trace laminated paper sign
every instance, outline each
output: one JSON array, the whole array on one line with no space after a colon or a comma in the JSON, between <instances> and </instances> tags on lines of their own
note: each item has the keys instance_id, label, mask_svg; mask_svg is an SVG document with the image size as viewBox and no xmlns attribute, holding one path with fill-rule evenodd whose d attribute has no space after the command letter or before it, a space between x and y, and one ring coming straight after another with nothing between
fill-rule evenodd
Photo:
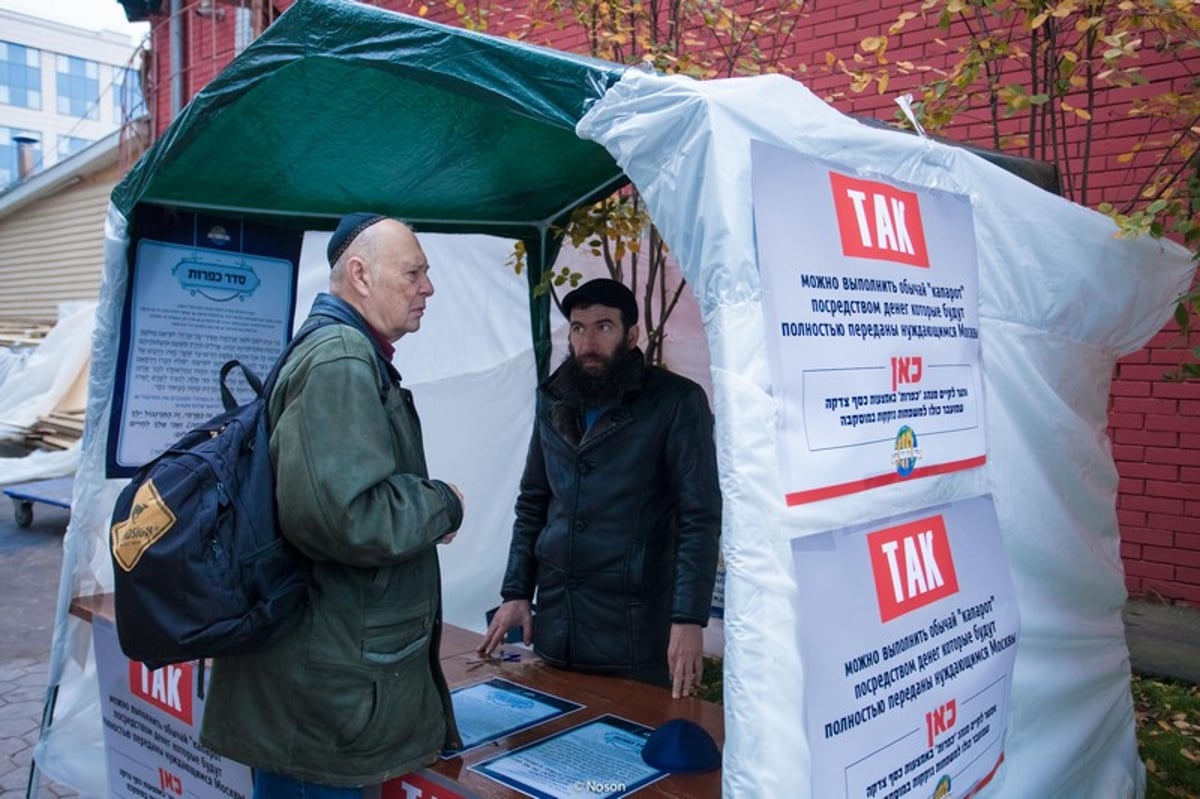
<instances>
[{"instance_id":1,"label":"laminated paper sign","mask_svg":"<svg viewBox=\"0 0 1200 799\"><path fill-rule=\"evenodd\" d=\"M1019 629L1018 612L992 500L988 495L862 526L794 539L792 546L798 587L798 636L805 677L806 730L811 745L812 796L827 799L898 799L903 796L966 799L989 782L1003 761L1012 672Z\"/></svg>"},{"instance_id":2,"label":"laminated paper sign","mask_svg":"<svg viewBox=\"0 0 1200 799\"><path fill-rule=\"evenodd\" d=\"M224 410L220 390L220 374L223 364L236 358L264 379L290 337L294 311L301 233L182 212L166 221L152 218L139 225L145 235L137 243L129 277L110 423L107 470L110 477L128 476L196 426ZM231 388L243 388L239 403L250 398L238 371L230 379Z\"/></svg>"},{"instance_id":3,"label":"laminated paper sign","mask_svg":"<svg viewBox=\"0 0 1200 799\"><path fill-rule=\"evenodd\" d=\"M110 796L120 799L144 799L148 797L178 797L248 799L252 794L251 772L248 767L218 755L200 744L198 735L205 702L196 688L200 673L195 663L183 663L152 670L122 655L114 626L109 622L98 619L93 622L94 643L101 700Z\"/></svg>"},{"instance_id":4,"label":"laminated paper sign","mask_svg":"<svg viewBox=\"0 0 1200 799\"><path fill-rule=\"evenodd\" d=\"M779 456L789 506L847 494L890 483L979 466L985 462L978 332L978 275L972 211L968 197L861 176L854 171L754 141L752 167L755 227L772 383L779 406Z\"/></svg>"}]
</instances>

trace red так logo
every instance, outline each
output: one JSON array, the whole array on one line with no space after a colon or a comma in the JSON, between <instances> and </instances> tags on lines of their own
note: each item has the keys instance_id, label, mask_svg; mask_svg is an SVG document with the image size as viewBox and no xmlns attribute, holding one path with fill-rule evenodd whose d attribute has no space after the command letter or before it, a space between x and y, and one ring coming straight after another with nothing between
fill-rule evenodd
<instances>
[{"instance_id":1,"label":"red \u0442\u0430\u043a logo","mask_svg":"<svg viewBox=\"0 0 1200 799\"><path fill-rule=\"evenodd\" d=\"M848 256L896 262L917 267L929 268L929 262L918 197L915 193L901 190L883 183L852 178L833 172L829 172L841 240L844 254Z\"/></svg>"},{"instance_id":2,"label":"red \u0442\u0430\u043a logo","mask_svg":"<svg viewBox=\"0 0 1200 799\"><path fill-rule=\"evenodd\" d=\"M943 517L939 515L881 530L868 534L867 539L881 619L883 623L958 592L957 580Z\"/></svg>"},{"instance_id":3,"label":"red \u0442\u0430\u043a logo","mask_svg":"<svg viewBox=\"0 0 1200 799\"><path fill-rule=\"evenodd\" d=\"M172 664L156 670L149 669L139 661L129 661L130 690L132 694L163 710L186 724L191 725L193 720L192 692L193 668L191 663Z\"/></svg>"}]
</instances>

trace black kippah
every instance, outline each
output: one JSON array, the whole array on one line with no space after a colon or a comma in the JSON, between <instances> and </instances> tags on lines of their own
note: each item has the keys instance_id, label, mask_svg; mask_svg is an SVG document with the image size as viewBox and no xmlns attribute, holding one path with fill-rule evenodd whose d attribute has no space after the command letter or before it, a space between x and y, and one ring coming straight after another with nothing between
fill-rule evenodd
<instances>
[{"instance_id":1,"label":"black kippah","mask_svg":"<svg viewBox=\"0 0 1200 799\"><path fill-rule=\"evenodd\" d=\"M331 269L356 237L362 233L365 229L388 217L380 214L368 212L358 212L345 215L341 218L328 243L327 254Z\"/></svg>"}]
</instances>

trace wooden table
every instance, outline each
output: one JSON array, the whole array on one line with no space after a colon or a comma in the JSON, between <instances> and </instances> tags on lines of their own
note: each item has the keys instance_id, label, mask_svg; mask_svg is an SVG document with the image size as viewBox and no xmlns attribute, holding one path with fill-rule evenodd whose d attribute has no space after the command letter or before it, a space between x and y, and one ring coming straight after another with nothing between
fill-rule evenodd
<instances>
[{"instance_id":1,"label":"wooden table","mask_svg":"<svg viewBox=\"0 0 1200 799\"><path fill-rule=\"evenodd\" d=\"M488 799L516 799L525 795L469 770L470 766L605 714L612 714L654 728L674 718L686 718L708 731L720 747L723 741L723 706L695 698L673 699L669 690L626 679L570 672L547 665L530 652L509 646L506 651L520 651L521 661L512 662L493 659L478 665L475 649L481 639L481 635L446 625L441 646L443 670L452 689L497 677L582 704L581 709L469 751L460 756L440 762L431 769L481 797ZM631 796L667 799L717 799L721 794L721 774L720 770L698 775L673 775L638 790Z\"/></svg>"},{"instance_id":2,"label":"wooden table","mask_svg":"<svg viewBox=\"0 0 1200 799\"><path fill-rule=\"evenodd\" d=\"M482 635L461 628L444 625L440 649L443 668L452 689L497 677L581 704L580 709L439 762L427 769L454 783L466 796L484 799L519 799L525 795L470 770L471 766L608 713L654 728L674 718L686 718L708 731L720 747L723 742L723 707L695 698L673 699L669 690L626 679L569 672L546 665L531 652L518 647L506 647L507 652L520 652L519 662L491 659L480 663L475 650ZM695 775L670 775L631 794L639 799L717 799L721 794L721 771ZM76 598L72 603L71 612L89 622L95 617L114 619L111 594Z\"/></svg>"}]
</instances>

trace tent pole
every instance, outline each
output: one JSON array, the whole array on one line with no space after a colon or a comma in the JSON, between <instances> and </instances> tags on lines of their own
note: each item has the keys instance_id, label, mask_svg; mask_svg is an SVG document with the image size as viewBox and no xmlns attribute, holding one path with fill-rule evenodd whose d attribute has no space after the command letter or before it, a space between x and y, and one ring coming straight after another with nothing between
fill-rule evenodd
<instances>
[{"instance_id":1,"label":"tent pole","mask_svg":"<svg viewBox=\"0 0 1200 799\"><path fill-rule=\"evenodd\" d=\"M536 296L534 289L541 281L543 276L557 252L558 248L553 246L555 252L551 254L548 239L549 223L544 221L536 224L536 236L530 236L525 239L526 253L526 273L529 290L530 321L538 383L548 377L551 351L550 327L549 322L550 300L549 292Z\"/></svg>"}]
</instances>

